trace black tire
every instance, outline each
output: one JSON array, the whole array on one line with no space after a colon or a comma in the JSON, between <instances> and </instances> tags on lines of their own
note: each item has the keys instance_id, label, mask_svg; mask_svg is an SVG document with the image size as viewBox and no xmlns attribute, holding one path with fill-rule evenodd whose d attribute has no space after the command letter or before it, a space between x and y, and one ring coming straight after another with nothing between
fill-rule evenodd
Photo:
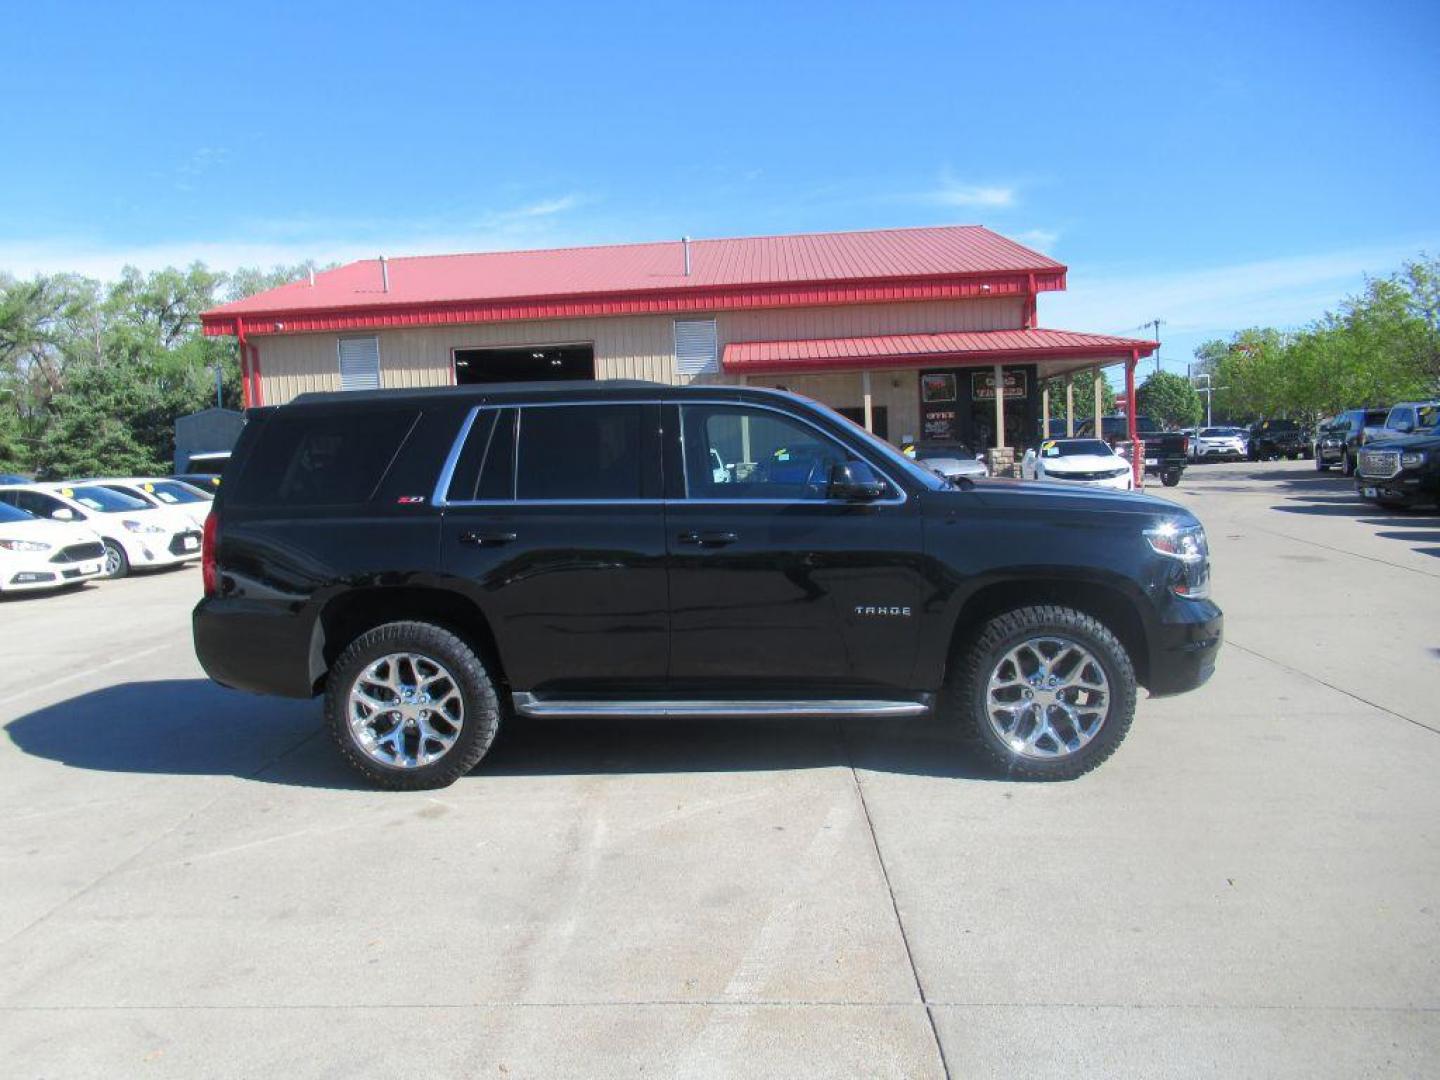
<instances>
[{"instance_id":1,"label":"black tire","mask_svg":"<svg viewBox=\"0 0 1440 1080\"><path fill-rule=\"evenodd\" d=\"M1031 780L1069 780L1094 769L1114 753L1127 734L1133 719L1136 696L1136 680L1131 660L1115 635L1101 622L1088 614L1062 606L1040 605L1015 609L992 618L975 638L952 659L942 703L943 718L1006 777ZM986 698L990 676L1010 650L1028 639L1052 634L1078 643L1098 660L1112 689L1108 715L1090 741L1069 755L1045 759L1026 757L1011 749L989 721Z\"/></svg>"},{"instance_id":2,"label":"black tire","mask_svg":"<svg viewBox=\"0 0 1440 1080\"><path fill-rule=\"evenodd\" d=\"M372 783L391 790L423 790L447 787L474 768L490 748L499 727L499 704L491 677L471 647L452 632L429 623L406 621L383 624L361 635L346 648L329 672L325 694L325 716L332 735L345 759ZM407 768L387 765L375 759L357 743L346 716L351 687L372 663L391 653L415 653L439 663L450 673L460 696L463 711L457 739L445 754L431 763Z\"/></svg>"},{"instance_id":3,"label":"black tire","mask_svg":"<svg viewBox=\"0 0 1440 1080\"><path fill-rule=\"evenodd\" d=\"M1347 452L1343 455L1342 462L1342 475L1348 477L1353 476L1356 468L1356 457Z\"/></svg>"},{"instance_id":4,"label":"black tire","mask_svg":"<svg viewBox=\"0 0 1440 1080\"><path fill-rule=\"evenodd\" d=\"M1316 471L1323 472L1327 471L1331 467L1326 463L1317 455L1314 459L1314 464Z\"/></svg>"},{"instance_id":5,"label":"black tire","mask_svg":"<svg viewBox=\"0 0 1440 1080\"><path fill-rule=\"evenodd\" d=\"M126 553L122 545L112 539L106 538L102 540L106 551L105 566L101 575L102 579L118 579L126 577L130 571L130 564Z\"/></svg>"},{"instance_id":6,"label":"black tire","mask_svg":"<svg viewBox=\"0 0 1440 1080\"><path fill-rule=\"evenodd\" d=\"M1166 487L1173 487L1179 484L1182 474L1182 470L1174 469L1166 470L1162 475L1162 484Z\"/></svg>"}]
</instances>

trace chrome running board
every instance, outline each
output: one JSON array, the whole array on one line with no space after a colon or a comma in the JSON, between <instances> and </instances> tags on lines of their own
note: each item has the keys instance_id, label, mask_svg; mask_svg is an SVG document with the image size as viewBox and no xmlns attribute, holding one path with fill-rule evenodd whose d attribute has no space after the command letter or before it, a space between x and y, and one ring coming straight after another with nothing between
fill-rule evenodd
<instances>
[{"instance_id":1,"label":"chrome running board","mask_svg":"<svg viewBox=\"0 0 1440 1080\"><path fill-rule=\"evenodd\" d=\"M792 718L824 716L881 718L922 716L929 712L929 706L923 702L900 700L811 699L801 700L603 700L595 701L538 698L529 692L514 692L511 698L516 715L541 718L656 717L690 718L703 717L747 717Z\"/></svg>"}]
</instances>

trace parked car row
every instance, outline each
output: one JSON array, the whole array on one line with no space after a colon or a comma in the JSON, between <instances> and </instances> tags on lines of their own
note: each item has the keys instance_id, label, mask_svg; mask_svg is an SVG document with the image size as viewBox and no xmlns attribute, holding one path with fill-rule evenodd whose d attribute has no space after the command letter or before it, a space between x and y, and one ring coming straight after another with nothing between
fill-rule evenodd
<instances>
[{"instance_id":1,"label":"parked car row","mask_svg":"<svg viewBox=\"0 0 1440 1080\"><path fill-rule=\"evenodd\" d=\"M169 568L200 557L203 526L214 495L188 483L165 477L131 477L123 478L94 478L54 483L29 482L0 484L0 592L55 589L98 578L119 578L135 570Z\"/></svg>"}]
</instances>

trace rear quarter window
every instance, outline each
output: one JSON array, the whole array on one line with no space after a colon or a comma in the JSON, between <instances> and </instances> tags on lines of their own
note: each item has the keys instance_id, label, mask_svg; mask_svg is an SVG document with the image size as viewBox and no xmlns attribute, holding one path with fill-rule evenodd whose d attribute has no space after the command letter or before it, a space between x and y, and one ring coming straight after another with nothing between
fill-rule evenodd
<instances>
[{"instance_id":1,"label":"rear quarter window","mask_svg":"<svg viewBox=\"0 0 1440 1080\"><path fill-rule=\"evenodd\" d=\"M419 410L410 408L362 410L344 410L330 414L300 413L269 418L238 476L227 482L227 501L239 506L331 506L368 502L373 497L419 419Z\"/></svg>"}]
</instances>

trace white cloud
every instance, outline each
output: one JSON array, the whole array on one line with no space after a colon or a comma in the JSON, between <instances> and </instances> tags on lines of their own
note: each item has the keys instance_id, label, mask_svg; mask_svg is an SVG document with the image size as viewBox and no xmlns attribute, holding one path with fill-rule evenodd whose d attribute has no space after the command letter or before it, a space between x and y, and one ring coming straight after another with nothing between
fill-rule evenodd
<instances>
[{"instance_id":1,"label":"white cloud","mask_svg":"<svg viewBox=\"0 0 1440 1080\"><path fill-rule=\"evenodd\" d=\"M440 220L377 221L309 218L271 219L244 223L243 238L209 238L126 245L77 236L61 236L38 240L0 240L0 271L19 277L66 272L112 281L126 265L147 271L199 262L221 271L254 266L293 265L309 259L321 264L373 258L380 254L395 256L515 249L559 242L582 243L589 237L558 234L554 220L588 200L580 194L572 193L511 208L486 212L464 224Z\"/></svg>"},{"instance_id":2,"label":"white cloud","mask_svg":"<svg viewBox=\"0 0 1440 1080\"><path fill-rule=\"evenodd\" d=\"M1029 248L1046 253L1051 253L1061 237L1057 231L1038 228L1007 234L1010 238Z\"/></svg>"},{"instance_id":3,"label":"white cloud","mask_svg":"<svg viewBox=\"0 0 1440 1080\"><path fill-rule=\"evenodd\" d=\"M939 187L920 196L921 201L948 207L969 207L1000 208L1012 206L1016 201L1015 188L1005 186L961 184L947 178Z\"/></svg>"}]
</instances>

